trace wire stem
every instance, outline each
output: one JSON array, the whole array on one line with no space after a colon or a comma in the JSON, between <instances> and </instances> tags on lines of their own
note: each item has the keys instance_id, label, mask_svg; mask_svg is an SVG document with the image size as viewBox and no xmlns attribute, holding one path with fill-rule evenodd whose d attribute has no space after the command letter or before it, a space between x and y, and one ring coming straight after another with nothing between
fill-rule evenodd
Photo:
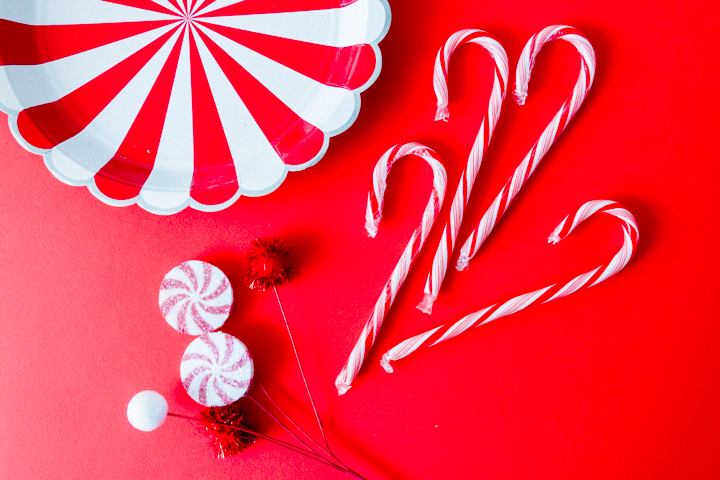
<instances>
[{"instance_id":1,"label":"wire stem","mask_svg":"<svg viewBox=\"0 0 720 480\"><path fill-rule=\"evenodd\" d=\"M264 435L257 432L221 422L209 422L201 419L173 413L168 413L168 416L176 417L203 424L208 424L219 425L240 431L266 440L270 442L288 449L336 469L344 473L348 473L348 471L340 466L329 462L315 454L275 438Z\"/></svg>"},{"instance_id":2,"label":"wire stem","mask_svg":"<svg viewBox=\"0 0 720 480\"><path fill-rule=\"evenodd\" d=\"M286 431L298 441L304 445L308 450L312 451L315 455L321 456L319 452L312 448L309 444L304 441L282 422L271 412L258 402L253 396L247 395L248 398L252 401L269 416ZM259 386L259 383L256 378L255 381ZM263 392L265 391L263 388Z\"/></svg>"},{"instance_id":3,"label":"wire stem","mask_svg":"<svg viewBox=\"0 0 720 480\"><path fill-rule=\"evenodd\" d=\"M328 453L332 456L332 458L338 462L350 471L350 470L332 451L330 447L325 433L324 428L317 409L305 375L291 330L276 286L273 287L288 333L299 368L309 398L322 436Z\"/></svg>"},{"instance_id":4,"label":"wire stem","mask_svg":"<svg viewBox=\"0 0 720 480\"><path fill-rule=\"evenodd\" d=\"M326 450L314 439L304 430L276 403L256 377L255 382L275 408L289 421L290 421L292 425L306 437L318 448L324 453L332 458L332 455Z\"/></svg>"}]
</instances>

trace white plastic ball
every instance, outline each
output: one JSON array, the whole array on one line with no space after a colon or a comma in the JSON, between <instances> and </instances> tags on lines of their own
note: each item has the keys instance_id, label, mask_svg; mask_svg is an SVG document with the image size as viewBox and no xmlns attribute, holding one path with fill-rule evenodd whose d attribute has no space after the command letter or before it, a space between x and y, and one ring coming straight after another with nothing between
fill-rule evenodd
<instances>
[{"instance_id":1,"label":"white plastic ball","mask_svg":"<svg viewBox=\"0 0 720 480\"><path fill-rule=\"evenodd\" d=\"M156 429L164 423L168 414L168 405L166 399L158 392L147 390L137 394L129 401L127 409L127 416L131 425L137 429L143 431L151 431Z\"/></svg>"}]
</instances>

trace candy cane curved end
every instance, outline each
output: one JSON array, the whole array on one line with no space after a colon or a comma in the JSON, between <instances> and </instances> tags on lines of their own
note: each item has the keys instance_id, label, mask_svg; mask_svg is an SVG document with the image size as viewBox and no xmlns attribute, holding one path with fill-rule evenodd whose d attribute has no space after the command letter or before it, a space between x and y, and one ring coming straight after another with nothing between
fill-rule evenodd
<instances>
[{"instance_id":1,"label":"candy cane curved end","mask_svg":"<svg viewBox=\"0 0 720 480\"><path fill-rule=\"evenodd\" d=\"M582 289L592 287L616 274L625 267L636 251L639 240L639 231L634 216L620 204L607 200L598 200L586 203L562 221L550 236L550 242L556 243L565 238L583 222L596 213L605 213L613 216L622 221L623 244L611 260L590 271L577 276L565 283L559 283L515 297L503 303L498 303L470 314L452 324L445 324L405 340L392 348L384 354L380 363L389 374L394 370L389 363L404 358L419 349L433 346L457 336L471 329L512 314L534 305L544 304L550 301L565 297Z\"/></svg>"},{"instance_id":2,"label":"candy cane curved end","mask_svg":"<svg viewBox=\"0 0 720 480\"><path fill-rule=\"evenodd\" d=\"M371 237L375 236L381 219L388 176L392 167L397 160L409 155L415 155L425 160L433 171L433 184L430 198L423 214L420 226L414 231L408 244L383 289L372 312L366 322L359 337L335 382L339 395L345 394L358 374L369 351L373 345L384 320L407 276L411 267L424 244L442 206L447 188L447 174L438 155L431 149L419 143L410 143L390 148L380 159L373 170L373 187L369 194L366 212L366 228Z\"/></svg>"},{"instance_id":3,"label":"candy cane curved end","mask_svg":"<svg viewBox=\"0 0 720 480\"><path fill-rule=\"evenodd\" d=\"M545 28L532 37L530 41L526 44L519 59L516 71L516 81L515 88L512 95L515 101L520 105L524 105L528 94L528 88L532 70L534 67L537 55L545 44L551 41L561 38L574 45L578 50L581 55L583 62L587 63L591 71L590 78L591 84L594 76L596 58L593 47L580 31L573 27L566 25L554 25Z\"/></svg>"},{"instance_id":4,"label":"candy cane curved end","mask_svg":"<svg viewBox=\"0 0 720 480\"><path fill-rule=\"evenodd\" d=\"M447 81L449 61L455 50L466 43L476 43L487 49L496 62L497 72L503 79L503 99L504 97L504 87L507 83L508 71L508 62L506 53L502 46L485 31L476 29L465 29L452 34L438 52L436 58L433 75L433 84L437 99L437 107L435 121L448 121L450 114L448 106L449 102L449 97Z\"/></svg>"}]
</instances>

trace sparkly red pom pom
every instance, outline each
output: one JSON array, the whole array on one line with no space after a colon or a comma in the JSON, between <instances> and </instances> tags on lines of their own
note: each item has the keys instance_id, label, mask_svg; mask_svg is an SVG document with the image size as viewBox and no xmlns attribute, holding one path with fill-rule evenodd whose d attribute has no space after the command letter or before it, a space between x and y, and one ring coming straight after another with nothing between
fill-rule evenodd
<instances>
[{"instance_id":1,"label":"sparkly red pom pom","mask_svg":"<svg viewBox=\"0 0 720 480\"><path fill-rule=\"evenodd\" d=\"M264 291L279 285L290 283L292 277L295 272L295 266L291 256L292 248L284 246L284 242L279 238L258 238L252 242L250 250L246 254L250 267L245 279L249 288Z\"/></svg>"},{"instance_id":2,"label":"sparkly red pom pom","mask_svg":"<svg viewBox=\"0 0 720 480\"><path fill-rule=\"evenodd\" d=\"M206 435L218 458L226 458L240 453L256 442L256 436L219 424L222 423L249 430L253 429L247 414L236 402L223 407L210 407L203 410L200 414L203 423L197 429Z\"/></svg>"}]
</instances>

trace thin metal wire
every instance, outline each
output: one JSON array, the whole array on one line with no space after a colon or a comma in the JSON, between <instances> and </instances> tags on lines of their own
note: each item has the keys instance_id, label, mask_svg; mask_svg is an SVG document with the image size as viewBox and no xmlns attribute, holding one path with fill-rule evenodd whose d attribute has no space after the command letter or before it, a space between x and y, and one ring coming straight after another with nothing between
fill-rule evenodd
<instances>
[{"instance_id":1,"label":"thin metal wire","mask_svg":"<svg viewBox=\"0 0 720 480\"><path fill-rule=\"evenodd\" d=\"M332 451L330 447L319 415L304 372L289 324L276 286L273 287L273 288L289 335L293 349L299 368L309 398L324 441L328 452L332 457L333 459L337 461L349 471L350 470Z\"/></svg>"},{"instance_id":2,"label":"thin metal wire","mask_svg":"<svg viewBox=\"0 0 720 480\"><path fill-rule=\"evenodd\" d=\"M209 422L201 419L173 413L168 413L168 416L171 416L185 419L189 421L205 424L221 425L233 429L261 438L296 452L340 471L343 473L347 473L347 471L338 465L329 462L315 454L275 438L264 435L257 432L221 422Z\"/></svg>"},{"instance_id":3,"label":"thin metal wire","mask_svg":"<svg viewBox=\"0 0 720 480\"><path fill-rule=\"evenodd\" d=\"M275 408L277 408L279 412L281 412L284 417L288 419L295 428L296 428L325 454L331 457L333 456L328 452L314 439L304 430L276 403L263 386L255 377L255 382ZM253 399L256 403L258 401ZM304 444L306 443L299 440Z\"/></svg>"},{"instance_id":4,"label":"thin metal wire","mask_svg":"<svg viewBox=\"0 0 720 480\"><path fill-rule=\"evenodd\" d=\"M319 452L312 448L309 444L304 441L283 423L272 413L267 409L257 400L253 397L249 395L246 396L251 400L269 416L285 430L297 440L314 453L319 456L321 456ZM265 390L255 378L255 384L256 382L265 393Z\"/></svg>"}]
</instances>

